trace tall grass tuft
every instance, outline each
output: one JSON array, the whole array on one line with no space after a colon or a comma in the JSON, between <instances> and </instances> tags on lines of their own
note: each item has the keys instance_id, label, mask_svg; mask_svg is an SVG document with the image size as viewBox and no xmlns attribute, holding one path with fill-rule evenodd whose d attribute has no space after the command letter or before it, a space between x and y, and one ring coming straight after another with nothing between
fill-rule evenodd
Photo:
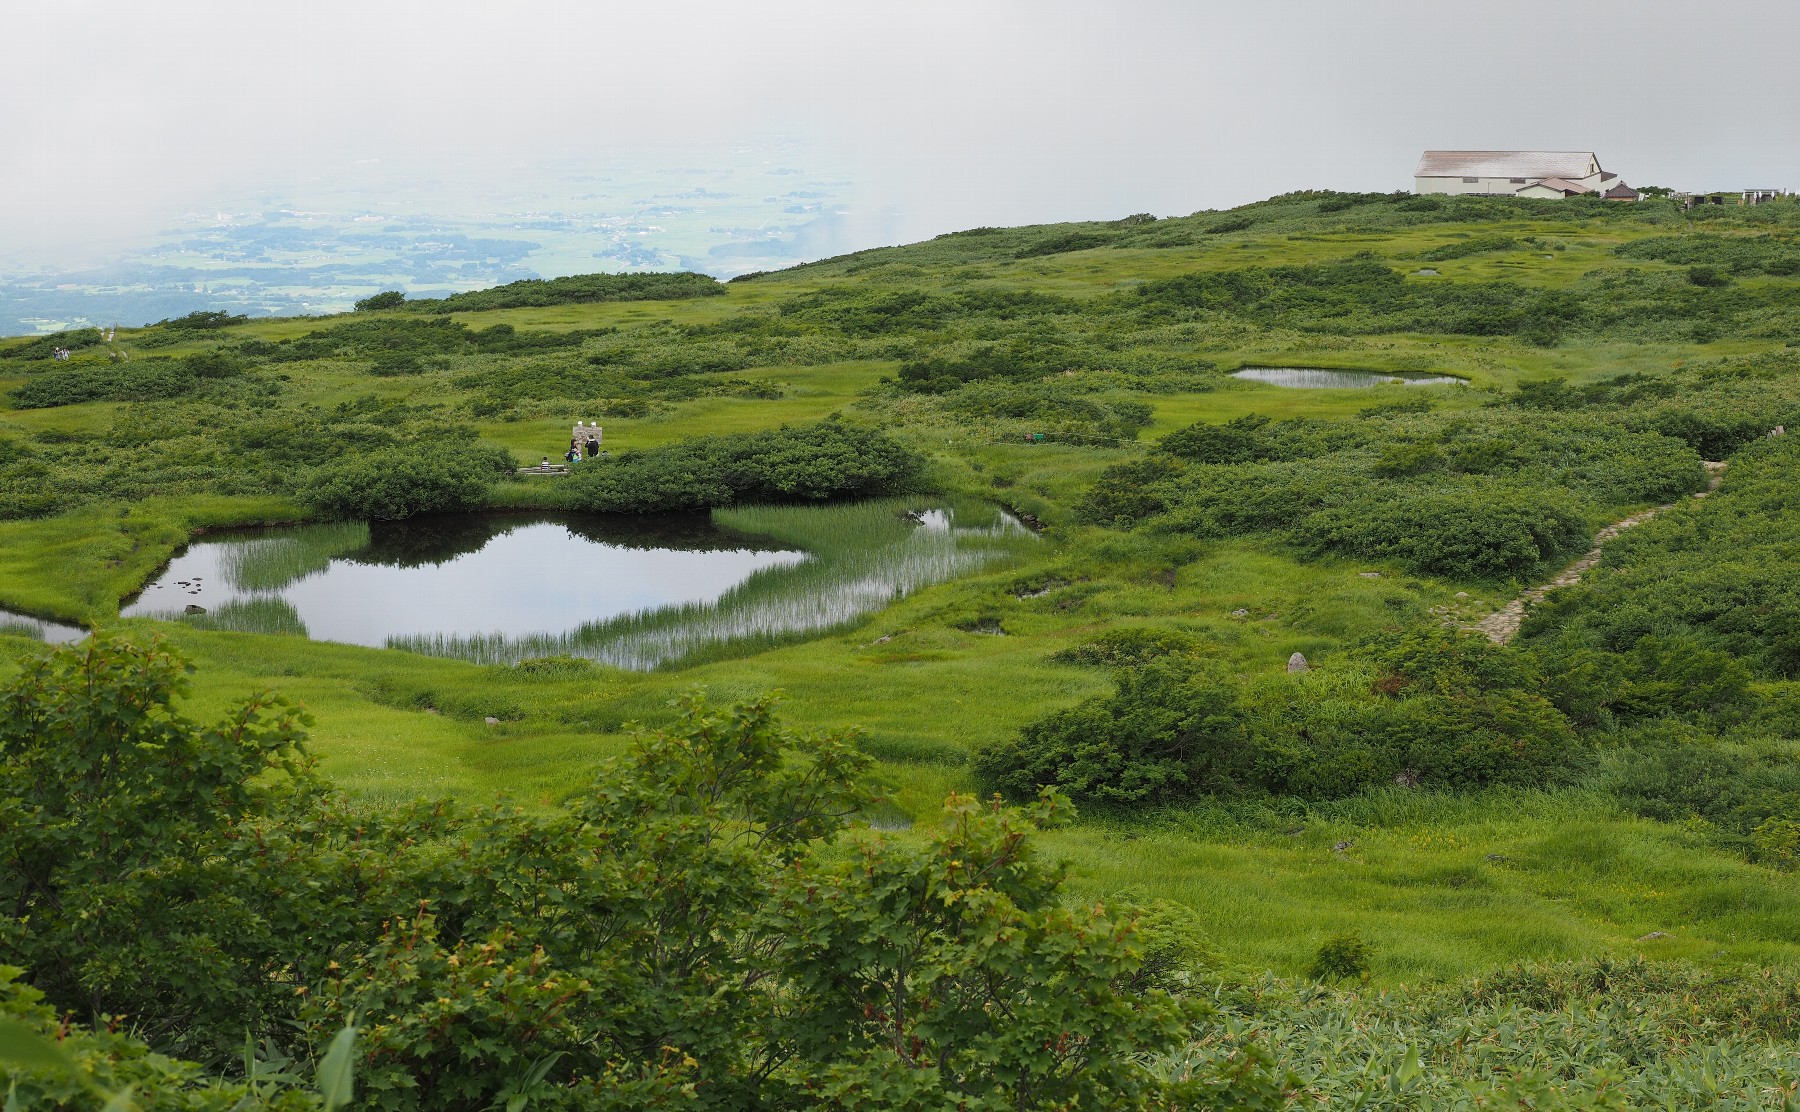
<instances>
[{"instance_id":1,"label":"tall grass tuft","mask_svg":"<svg viewBox=\"0 0 1800 1112\"><path fill-rule=\"evenodd\" d=\"M419 636L390 638L391 647L491 664L558 655L582 657L629 669L644 670L753 651L842 627L918 590L1008 558L1038 542L1017 520L993 507L980 504L926 506L906 499L882 499L831 507L760 506L713 511L715 525L804 549L811 558L794 565L760 570L714 601L637 612L587 624L567 633L530 636Z\"/></svg>"},{"instance_id":2,"label":"tall grass tuft","mask_svg":"<svg viewBox=\"0 0 1800 1112\"><path fill-rule=\"evenodd\" d=\"M219 566L226 585L242 591L279 590L327 567L335 557L367 547L370 542L369 526L364 522L348 522L283 529L277 534L244 539L220 548Z\"/></svg>"}]
</instances>

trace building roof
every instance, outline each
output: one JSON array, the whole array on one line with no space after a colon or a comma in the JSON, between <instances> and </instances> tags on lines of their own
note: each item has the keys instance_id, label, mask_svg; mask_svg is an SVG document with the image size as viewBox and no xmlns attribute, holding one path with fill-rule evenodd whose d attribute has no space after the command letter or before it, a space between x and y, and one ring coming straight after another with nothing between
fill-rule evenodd
<instances>
[{"instance_id":1,"label":"building roof","mask_svg":"<svg viewBox=\"0 0 1800 1112\"><path fill-rule=\"evenodd\" d=\"M1638 199L1640 196L1639 192L1623 182L1619 182L1606 191L1603 196L1609 199Z\"/></svg>"},{"instance_id":2,"label":"building roof","mask_svg":"<svg viewBox=\"0 0 1800 1112\"><path fill-rule=\"evenodd\" d=\"M1578 194L1594 192L1592 188L1577 182L1555 177L1549 177L1532 183L1522 188L1530 188L1534 186L1542 186L1561 191L1567 194L1571 193Z\"/></svg>"},{"instance_id":3,"label":"building roof","mask_svg":"<svg viewBox=\"0 0 1800 1112\"><path fill-rule=\"evenodd\" d=\"M1470 177L1579 178L1588 176L1591 166L1598 166L1598 161L1593 152L1517 151L1425 151L1415 171L1415 177Z\"/></svg>"}]
</instances>

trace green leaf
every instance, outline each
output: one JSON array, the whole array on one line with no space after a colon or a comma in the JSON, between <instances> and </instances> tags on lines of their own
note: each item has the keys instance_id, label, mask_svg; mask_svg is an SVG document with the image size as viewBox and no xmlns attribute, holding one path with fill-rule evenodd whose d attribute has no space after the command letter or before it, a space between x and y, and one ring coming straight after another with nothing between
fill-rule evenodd
<instances>
[{"instance_id":1,"label":"green leaf","mask_svg":"<svg viewBox=\"0 0 1800 1112\"><path fill-rule=\"evenodd\" d=\"M24 1023L17 1020L0 1018L0 1061L20 1068L49 1071L71 1075L78 1075L76 1063L62 1048Z\"/></svg>"},{"instance_id":2,"label":"green leaf","mask_svg":"<svg viewBox=\"0 0 1800 1112\"><path fill-rule=\"evenodd\" d=\"M138 1106L133 1099L133 1092L131 1086L112 1094L100 1112L136 1112Z\"/></svg>"},{"instance_id":3,"label":"green leaf","mask_svg":"<svg viewBox=\"0 0 1800 1112\"><path fill-rule=\"evenodd\" d=\"M354 1097L354 1064L352 1058L357 1030L353 1025L346 1025L334 1038L316 1073L315 1084L322 1097L324 1112L332 1112L347 1105Z\"/></svg>"}]
</instances>

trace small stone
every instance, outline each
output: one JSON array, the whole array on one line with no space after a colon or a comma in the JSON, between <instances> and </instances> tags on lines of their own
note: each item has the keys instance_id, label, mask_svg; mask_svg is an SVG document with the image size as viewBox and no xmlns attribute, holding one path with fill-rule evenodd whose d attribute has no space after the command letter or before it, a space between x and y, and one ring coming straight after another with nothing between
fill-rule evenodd
<instances>
[{"instance_id":1,"label":"small stone","mask_svg":"<svg viewBox=\"0 0 1800 1112\"><path fill-rule=\"evenodd\" d=\"M497 717L489 716L484 719L486 725L491 726L496 726L500 724L500 721Z\"/></svg>"},{"instance_id":2,"label":"small stone","mask_svg":"<svg viewBox=\"0 0 1800 1112\"><path fill-rule=\"evenodd\" d=\"M1645 935L1638 938L1637 941L1651 941L1663 939L1670 937L1666 932L1658 931L1652 931Z\"/></svg>"},{"instance_id":3,"label":"small stone","mask_svg":"<svg viewBox=\"0 0 1800 1112\"><path fill-rule=\"evenodd\" d=\"M195 604L188 604L185 608L184 613L192 615L202 615L207 613L206 607Z\"/></svg>"},{"instance_id":4,"label":"small stone","mask_svg":"<svg viewBox=\"0 0 1800 1112\"><path fill-rule=\"evenodd\" d=\"M1460 600L1466 600L1471 597L1468 592L1463 591L1459 591L1455 593L1454 597Z\"/></svg>"},{"instance_id":5,"label":"small stone","mask_svg":"<svg viewBox=\"0 0 1800 1112\"><path fill-rule=\"evenodd\" d=\"M1378 572L1359 572L1359 576L1363 578L1380 578L1383 576Z\"/></svg>"},{"instance_id":6,"label":"small stone","mask_svg":"<svg viewBox=\"0 0 1800 1112\"><path fill-rule=\"evenodd\" d=\"M1289 674L1306 672L1310 670L1309 662L1301 652L1294 652L1290 657L1287 663L1287 670Z\"/></svg>"},{"instance_id":7,"label":"small stone","mask_svg":"<svg viewBox=\"0 0 1800 1112\"><path fill-rule=\"evenodd\" d=\"M1243 619L1249 617L1249 610L1240 608L1231 612L1231 617L1238 619Z\"/></svg>"},{"instance_id":8,"label":"small stone","mask_svg":"<svg viewBox=\"0 0 1800 1112\"><path fill-rule=\"evenodd\" d=\"M1354 840L1345 840L1337 843L1332 847L1334 852L1342 853L1355 845Z\"/></svg>"}]
</instances>

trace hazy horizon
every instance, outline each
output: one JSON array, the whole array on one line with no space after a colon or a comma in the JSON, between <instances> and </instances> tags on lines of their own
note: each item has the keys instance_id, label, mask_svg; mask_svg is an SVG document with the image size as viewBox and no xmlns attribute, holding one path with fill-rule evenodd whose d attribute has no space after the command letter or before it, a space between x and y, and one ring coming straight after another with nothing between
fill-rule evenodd
<instances>
[{"instance_id":1,"label":"hazy horizon","mask_svg":"<svg viewBox=\"0 0 1800 1112\"><path fill-rule=\"evenodd\" d=\"M186 292L210 296L216 275L259 312L335 305L385 272L352 264L393 247L463 254L397 272L428 288L439 272L468 281L695 263L719 275L978 226L1194 213L1299 189L1406 190L1421 149L1591 149L1630 183L1705 189L1800 185L1800 127L1790 110L1800 79L1782 57L1800 29L1800 9L1773 3L1734 7L1731 20L1695 18L1691 5L1649 1L1629 9L1470 10L1417 0L1376 3L1301 1L1256 5L1027 3L878 5L693 3L673 12L603 4L316 3L301 18L256 5L78 0L0 16L18 50L0 77L0 139L16 170L0 179L0 299L27 331L104 306L153 306ZM405 218L419 237L375 239L367 233ZM476 257L471 238L514 244Z\"/></svg>"}]
</instances>

